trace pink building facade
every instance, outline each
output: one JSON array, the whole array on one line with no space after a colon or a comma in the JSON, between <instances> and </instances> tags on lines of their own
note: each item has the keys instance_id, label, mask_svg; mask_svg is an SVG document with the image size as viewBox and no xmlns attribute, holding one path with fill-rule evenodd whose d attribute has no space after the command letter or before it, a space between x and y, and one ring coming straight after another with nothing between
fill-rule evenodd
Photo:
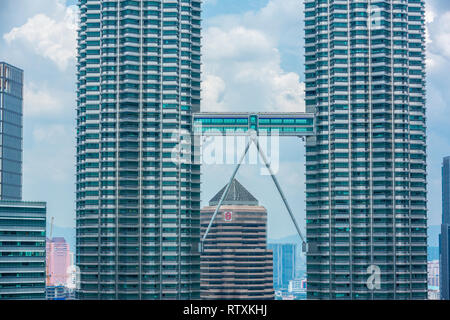
<instances>
[{"instance_id":1,"label":"pink building facade","mask_svg":"<svg viewBox=\"0 0 450 320\"><path fill-rule=\"evenodd\" d=\"M55 237L51 239L47 239L46 249L47 248L46 260L48 268L48 273L50 274L49 281L46 285L49 286L66 285L68 281L68 277L67 270L71 263L70 254L70 247L63 237Z\"/></svg>"}]
</instances>

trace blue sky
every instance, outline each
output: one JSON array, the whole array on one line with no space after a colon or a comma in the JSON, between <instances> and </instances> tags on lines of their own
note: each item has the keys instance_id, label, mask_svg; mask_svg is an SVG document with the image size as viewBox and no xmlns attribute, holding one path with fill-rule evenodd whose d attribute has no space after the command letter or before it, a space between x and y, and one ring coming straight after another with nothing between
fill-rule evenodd
<instances>
[{"instance_id":1,"label":"blue sky","mask_svg":"<svg viewBox=\"0 0 450 320\"><path fill-rule=\"evenodd\" d=\"M24 169L24 199L48 201L48 216L54 216L56 225L63 227L74 227L75 163L75 96L76 1L52 0L0 0L0 59L25 69ZM304 111L302 0L205 0L203 7L203 111ZM428 123L429 225L440 224L441 206L440 167L443 156L450 155L450 96L448 72L450 68L450 2L443 0L427 0L427 7ZM245 165L237 177L269 210L269 234L272 239L296 233L269 177L259 175L259 167ZM304 225L304 145L299 139L282 140L280 152L282 164L278 177L301 225ZM233 169L230 165L208 165L203 168L202 200L204 205L226 182Z\"/></svg>"}]
</instances>

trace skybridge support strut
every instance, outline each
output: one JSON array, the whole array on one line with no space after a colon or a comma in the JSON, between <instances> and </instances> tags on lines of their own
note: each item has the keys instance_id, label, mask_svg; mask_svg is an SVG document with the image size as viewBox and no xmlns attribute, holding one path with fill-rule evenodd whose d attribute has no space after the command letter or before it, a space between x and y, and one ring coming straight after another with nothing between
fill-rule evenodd
<instances>
[{"instance_id":1,"label":"skybridge support strut","mask_svg":"<svg viewBox=\"0 0 450 320\"><path fill-rule=\"evenodd\" d=\"M258 151L265 164L266 167L270 173L272 179L282 199L294 225L298 234L300 237L302 241L302 247L303 251L306 251L306 241L301 232L300 228L295 219L294 215L292 211L277 179L274 173L271 168L270 164L267 159L263 151L260 146L258 139L257 138L253 140L256 145Z\"/></svg>"},{"instance_id":2,"label":"skybridge support strut","mask_svg":"<svg viewBox=\"0 0 450 320\"><path fill-rule=\"evenodd\" d=\"M220 200L211 219L206 231L200 242L200 250L198 250L202 253L204 248L203 246L206 238L218 213L223 202L226 197L227 196L232 183L241 165L245 158L246 154L247 154L253 140L252 141L252 137L247 144L245 150L238 163L231 177L223 194L222 195Z\"/></svg>"},{"instance_id":3,"label":"skybridge support strut","mask_svg":"<svg viewBox=\"0 0 450 320\"><path fill-rule=\"evenodd\" d=\"M238 163L217 206L203 237L202 238L199 245L199 250L202 254L204 251L204 243L212 226L217 215L222 205L224 200L228 194L231 185L245 157L249 150L252 143L256 145L257 150L264 162L278 191L289 214L298 234L302 241L302 251L305 252L307 251L307 244L305 238L304 238L299 226L296 221L294 215L292 211L277 179L259 143L258 138L256 134L249 134L250 139L246 146L245 150Z\"/></svg>"}]
</instances>

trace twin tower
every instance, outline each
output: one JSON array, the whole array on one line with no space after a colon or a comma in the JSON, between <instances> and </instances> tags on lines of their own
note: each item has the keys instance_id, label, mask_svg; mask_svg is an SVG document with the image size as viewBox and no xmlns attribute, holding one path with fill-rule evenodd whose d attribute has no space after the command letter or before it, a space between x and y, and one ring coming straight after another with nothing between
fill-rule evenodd
<instances>
[{"instance_id":1,"label":"twin tower","mask_svg":"<svg viewBox=\"0 0 450 320\"><path fill-rule=\"evenodd\" d=\"M77 220L77 263L81 272L80 299L196 299L200 297L200 256L198 249L200 234L200 164L194 160L194 144L183 148L183 157L193 161L173 162L172 151L180 142L174 132L184 131L193 132L193 116L200 111L201 53L201 0L117 1L79 0L81 18L78 37L77 170L76 216ZM425 29L423 0L304 0L306 112L315 115L314 134L306 137L306 210L308 299L427 299L426 121L425 116Z\"/></svg>"}]
</instances>

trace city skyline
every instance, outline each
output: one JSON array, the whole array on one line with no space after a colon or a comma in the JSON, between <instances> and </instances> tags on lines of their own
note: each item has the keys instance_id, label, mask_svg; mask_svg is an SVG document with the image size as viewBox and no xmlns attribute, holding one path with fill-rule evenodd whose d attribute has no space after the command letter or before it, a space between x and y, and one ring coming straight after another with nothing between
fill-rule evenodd
<instances>
[{"instance_id":1,"label":"city skyline","mask_svg":"<svg viewBox=\"0 0 450 320\"><path fill-rule=\"evenodd\" d=\"M370 96L369 103L375 98L374 109L387 111L383 124L370 116L369 129L361 124L351 128L352 140L345 152L357 158L368 159L363 149L368 147L357 139L370 134L369 147L378 149L370 153L370 167L365 166L370 177L380 178L366 187L370 190L367 207L361 197L367 193L352 190L353 185L363 187L361 173L354 175L353 161L348 172L338 169L340 176L330 174L327 188L322 181L317 181L317 168L323 159L319 141L327 141L328 128L326 122L337 121L331 129L341 141L350 122L340 122L346 104L333 105L333 111L325 109L327 93L316 88L313 90L311 69L321 69L324 65L313 64L307 59L312 47L308 41L311 0L300 1L307 9L306 46L296 37L295 45L287 43L292 33L282 37L279 24L272 30L263 29L261 19L286 12L293 2L287 0L281 4L280 0L255 1L238 7L234 4L227 6L220 0L206 1L203 6L209 8L208 17L200 27L200 0L194 0L192 13L195 27L188 26L189 34L174 31L172 17L181 13L181 0L167 2L163 9L165 23L158 27L162 42L151 36L156 29L145 29L154 24L150 18L146 26L136 24L134 19L144 7L126 2L126 17L118 17L119 25L128 24L120 35L112 24L101 35L98 22L105 26L114 19L100 18L100 10L113 14L118 7L104 5L103 7L87 6L80 0L82 24L77 25L75 1L54 0L53 18L43 14L31 16L21 27L7 28L0 40L13 51L20 47L33 52L45 63L54 65L46 72L70 80L70 69L74 67L71 36L62 39L51 31L57 27L67 31L78 29L77 114L64 111L62 106L71 95L68 85L58 84L67 98L58 100L61 96L48 94L49 82L37 83L33 70L34 83L25 79L25 121L30 120L30 130L24 125L24 199L45 199L48 202L47 215L55 215L60 226L73 228L74 212L77 210L80 251L78 250L78 262L85 277L83 285L87 297L100 297L102 290L109 298L167 298L195 297L197 273L194 267L184 274L181 259L175 258L179 276L175 282L169 275L166 289L162 275L158 282L160 288L143 285L140 277L137 285L130 275L131 266L120 276L121 240L128 248L123 252L124 258L137 248L128 247L132 240L131 227L137 227L139 260L135 265L140 270L146 254L174 244L164 239L146 238L143 221L158 227L157 213L176 218L187 225L189 237L161 221L159 226L178 239L176 247L180 250L184 244L193 267L197 254L194 249L198 230L198 210L217 185L221 186L230 174L232 167L217 164L202 166L202 202L200 202L200 166L197 164L164 165L164 160L170 160L170 148L173 147L168 128L191 130L190 115L200 110L200 90L202 90L202 111L315 111L309 107L317 104L317 138L306 138L306 145L292 139L283 142L280 152L284 159L278 174L282 185L287 186L287 197L293 200L296 218L304 231L309 223L309 258L318 258L319 234L310 232L319 225L312 221L322 214L320 202L327 191L336 208L328 213L341 215L347 211L359 215L389 215L389 209L398 214L398 222L408 228L418 245L399 248L408 252L418 250L413 260L399 259L410 266L411 279L419 279L409 286L409 298L421 298L423 242L426 243L426 185L428 181L429 225L435 226L441 222L441 211L437 203L442 193L436 191L436 160L439 154L439 169L445 150L443 140L449 129L440 120L446 112L445 102L437 102L427 112L428 120L425 126L425 109L422 106L426 98L429 104L439 100L446 92L435 89L443 84L432 80L425 98L425 85L423 81L424 60L418 57L424 54L425 41L428 48L427 65L433 80L446 63L446 40L442 36L433 37L434 23L446 17L438 15L438 8L448 8L438 0L428 2L425 13L420 13L423 1L411 4L418 13L409 21L412 38L407 42L392 40L398 50L392 55L393 74L401 75L391 83L376 74L392 66L378 59L369 73L375 73L369 90L365 83L356 83L351 101L368 99L363 97L368 89ZM258 198L261 194L268 209L276 208L276 215L269 216L269 231L274 239L296 233L287 216L280 212L281 202L263 176L258 175L259 166L245 166L239 177L251 188L254 186ZM321 277L316 284L307 283L312 299L314 290L319 298L369 297L360 286L355 297L342 286L343 276L337 290L329 279L330 296L323 289ZM391 286L397 279L397 257L392 264L388 252L379 261L388 270L393 266L394 280L391 277L381 280L385 293L376 297L407 298L406 287L403 282L399 289L394 289L391 297ZM82 242L95 234L93 227L108 233L113 245L99 240L97 289L94 289L95 275L90 270L95 249L87 242ZM61 144L60 139L75 141L68 114L77 119L77 170L76 190L67 182L76 167L67 160L75 147L70 142ZM414 191L410 193L410 182L402 170L390 169L396 157L409 163L412 158ZM405 245L400 238L406 235L402 230L390 244L373 235L371 230L369 241L395 245ZM401 16L393 14L391 18L399 23L394 26L397 38L405 30ZM200 28L204 37L202 84L200 89ZM350 46L350 37L345 45L343 33L337 34L336 51ZM33 39L33 26L45 24L53 26ZM375 35L375 60L386 36ZM359 65L367 63L356 58L347 62L352 64L356 73L367 67ZM34 179L48 169L46 187L39 191L35 183L42 182L44 176ZM107 255L115 250L115 280L111 278L111 262ZM47 154L34 148L45 144L59 151ZM334 62L339 73L346 74L338 64L346 65L346 54ZM384 159L383 171L372 167L372 159ZM425 129L428 131L429 159L425 158ZM415 48L407 59L402 49L405 45ZM364 102L351 105L351 111L364 110ZM354 231L351 220L338 230ZM297 26L302 26L304 12L297 12ZM331 98L350 102L350 96L334 95ZM400 216L413 213L416 220L408 222ZM48 192L58 185L66 186L49 197ZM344 174L351 174L350 188L346 189ZM100 281L100 265L104 264L105 282ZM364 36L356 42L359 50L364 50ZM357 192L359 204L347 202ZM255 81L255 76L266 82L271 90L264 90L263 81ZM336 8L339 19L343 19L343 7ZM332 150L344 150L343 144L334 145ZM373 252L367 254L373 266L375 263ZM404 12L400 2L393 12ZM0 59L15 64L15 57ZM115 58L120 46L122 61ZM77 208L70 209L76 194ZM27 151L36 155L28 162ZM388 28L378 25L379 31L388 32ZM387 182L394 182L393 195ZM183 44L189 43L189 51L183 51ZM325 88L342 91L337 85ZM402 86L405 81L414 84L410 87ZM301 56L306 47L306 63ZM409 65L409 75L401 67ZM429 177L427 181L425 165L428 164ZM350 283L353 283L352 267L350 267ZM246 91L249 96L234 93ZM194 148L188 146L188 157ZM147 44L135 46L135 41ZM257 49L260 54L255 56L253 50ZM350 251L350 261L353 261L353 252ZM306 78L302 65L306 64ZM390 98L384 94L396 93ZM9 2L5 2L5 8L9 8ZM402 114L408 112L407 120ZM147 291L143 297L142 288Z\"/></svg>"},{"instance_id":2,"label":"city skyline","mask_svg":"<svg viewBox=\"0 0 450 320\"><path fill-rule=\"evenodd\" d=\"M74 147L67 143L52 160L44 157L39 150L50 150L62 139L75 142L73 126L74 110L74 59L75 37L70 36L63 39L47 31L43 32L42 38L34 40L26 36L34 22L39 18L43 27L53 23L70 35L74 33L73 18L75 1L44 0L41 5L27 4L27 8L18 15L2 16L0 27L0 42L5 43L0 48L0 53L3 59L28 71L25 86L28 100L25 104L25 122L31 125L25 127L24 151L35 161L24 159L24 169L27 173L24 191L27 199L42 199L55 192L61 195L50 202L48 216L56 216L55 225L63 227L75 226L71 213L73 207L74 181L70 173L73 167ZM263 96L270 106L282 92L287 94L294 93L299 105L303 105L301 89L303 78L303 44L299 35L291 30L302 24L303 17L297 1L281 1L259 1L238 4L232 1L208 1L203 5L205 42L204 46L205 86L205 111L219 111L225 107L235 109L252 105L257 109L261 102L248 103L247 97L253 96L250 92L245 94L241 103L230 95L236 85L249 85L249 79L239 84L236 77L219 68L219 56L237 59L246 52L257 52L258 61L243 65L235 61L231 66L258 70L259 63L266 62L270 68L274 68L276 77L288 86L283 92L274 85L274 92L268 91L269 97ZM436 29L441 18L450 7L446 1L429 1L427 6L428 46L427 60L429 77L428 100L434 107L429 109L430 143L429 153L430 179L430 225L440 225L440 187L440 159L446 155L441 147L445 141L447 126L440 124L445 107L442 102L445 91L438 88L446 82L441 76L440 67L445 66L445 41ZM284 168L278 178L295 189L303 186L303 147L291 141L281 144L281 150L286 156L283 160ZM253 174L257 168L247 167L240 180L246 179L259 198L268 200L264 204L270 209L281 206L270 187L261 187L264 179ZM269 238L277 238L296 233L290 226L287 218L278 219L269 213ZM213 190L219 188L220 184L206 178L219 169L224 178L231 172L232 166L213 166L204 168L205 199L213 195ZM219 89L224 95L233 101L219 105L208 97ZM223 40L230 36L229 50L218 54L216 40L220 36ZM37 73L36 65L30 64L26 58L31 56L47 67L43 74ZM269 31L261 19L278 20L281 13L286 17ZM34 187L48 177L52 183L47 191ZM49 41L54 51L44 52L39 46L40 41ZM1 5L5 8L0 14L5 14L13 7L9 0L4 0ZM289 177L288 172L293 170L299 173L295 179ZM47 78L40 86L36 85L43 75ZM282 100L281 109L286 110L291 109ZM295 202L304 209L302 198ZM20 7L20 2L14 2L14 8ZM30 98L38 102L31 105ZM67 203L72 203L72 208L67 208ZM279 36L286 33L290 38ZM253 85L261 86L259 81ZM18 54L18 50L26 50ZM287 231L281 232L285 226ZM234 27L228 28L232 23Z\"/></svg>"}]
</instances>

